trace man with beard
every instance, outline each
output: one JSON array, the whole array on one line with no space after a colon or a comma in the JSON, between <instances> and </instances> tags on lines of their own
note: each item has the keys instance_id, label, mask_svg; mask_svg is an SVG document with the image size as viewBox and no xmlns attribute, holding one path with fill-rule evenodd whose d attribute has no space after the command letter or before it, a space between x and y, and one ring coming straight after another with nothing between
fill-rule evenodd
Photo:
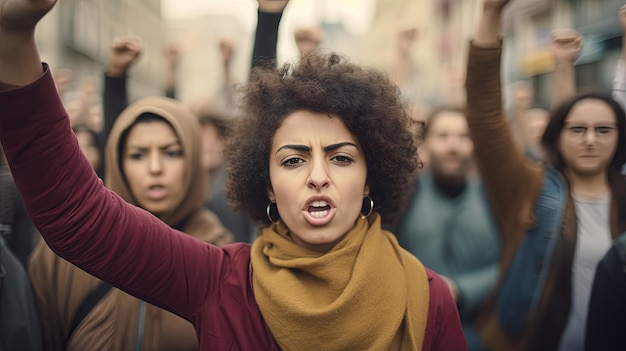
<instances>
[{"instance_id":1,"label":"man with beard","mask_svg":"<svg viewBox=\"0 0 626 351\"><path fill-rule=\"evenodd\" d=\"M460 315L467 341L470 350L483 350L482 346L472 326L476 315L487 295L496 281L498 272L499 246L499 236L480 181L473 173L472 168L473 144L470 138L465 115L461 110L453 108L444 108L434 111L428 119L424 134L424 142L421 156L427 160L428 170L421 172L416 182L416 191L408 206L396 232L401 245L442 276L449 286L459 308Z\"/></svg>"}]
</instances>

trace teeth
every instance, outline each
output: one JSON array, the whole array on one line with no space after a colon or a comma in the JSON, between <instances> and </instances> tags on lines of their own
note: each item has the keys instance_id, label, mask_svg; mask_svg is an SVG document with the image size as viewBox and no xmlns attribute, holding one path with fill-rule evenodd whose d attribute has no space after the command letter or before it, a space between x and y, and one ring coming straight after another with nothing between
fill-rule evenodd
<instances>
[{"instance_id":1,"label":"teeth","mask_svg":"<svg viewBox=\"0 0 626 351\"><path fill-rule=\"evenodd\" d=\"M323 207L328 206L328 203L325 201L315 201L310 205L313 207Z\"/></svg>"},{"instance_id":2,"label":"teeth","mask_svg":"<svg viewBox=\"0 0 626 351\"><path fill-rule=\"evenodd\" d=\"M310 215L315 218L322 218L328 215L329 211L327 210L322 211L310 212Z\"/></svg>"}]
</instances>

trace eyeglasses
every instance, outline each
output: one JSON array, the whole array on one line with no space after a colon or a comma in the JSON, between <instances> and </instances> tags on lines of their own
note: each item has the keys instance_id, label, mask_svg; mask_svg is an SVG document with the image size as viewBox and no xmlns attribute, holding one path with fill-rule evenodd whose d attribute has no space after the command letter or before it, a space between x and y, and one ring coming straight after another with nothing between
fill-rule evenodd
<instances>
[{"instance_id":1,"label":"eyeglasses","mask_svg":"<svg viewBox=\"0 0 626 351\"><path fill-rule=\"evenodd\" d=\"M586 134L589 129L594 129L595 135L599 138L607 138L612 136L615 132L616 128L609 126L573 126L565 128L571 135L583 138Z\"/></svg>"}]
</instances>

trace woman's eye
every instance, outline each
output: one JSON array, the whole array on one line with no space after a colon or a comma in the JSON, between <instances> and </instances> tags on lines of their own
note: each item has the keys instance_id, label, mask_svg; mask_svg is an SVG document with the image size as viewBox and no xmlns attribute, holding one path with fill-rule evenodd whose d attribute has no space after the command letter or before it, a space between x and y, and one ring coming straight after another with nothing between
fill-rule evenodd
<instances>
[{"instance_id":1,"label":"woman's eye","mask_svg":"<svg viewBox=\"0 0 626 351\"><path fill-rule=\"evenodd\" d=\"M601 126L597 127L596 128L596 133L599 134L608 134L612 132L614 128L610 127Z\"/></svg>"},{"instance_id":2,"label":"woman's eye","mask_svg":"<svg viewBox=\"0 0 626 351\"><path fill-rule=\"evenodd\" d=\"M347 165L353 162L353 161L350 157L342 155L337 155L332 158L333 161L339 164L343 165Z\"/></svg>"},{"instance_id":3,"label":"woman's eye","mask_svg":"<svg viewBox=\"0 0 626 351\"><path fill-rule=\"evenodd\" d=\"M166 156L174 158L181 157L183 154L182 150L170 150L166 152Z\"/></svg>"},{"instance_id":4,"label":"woman's eye","mask_svg":"<svg viewBox=\"0 0 626 351\"><path fill-rule=\"evenodd\" d=\"M129 154L129 158L133 160L141 160L143 157L143 153L136 152L138 153L133 153Z\"/></svg>"},{"instance_id":5,"label":"woman's eye","mask_svg":"<svg viewBox=\"0 0 626 351\"><path fill-rule=\"evenodd\" d=\"M570 127L570 129L573 133L578 134L582 134L586 131L586 127L573 126L575 127Z\"/></svg>"},{"instance_id":6,"label":"woman's eye","mask_svg":"<svg viewBox=\"0 0 626 351\"><path fill-rule=\"evenodd\" d=\"M297 167L299 164L304 162L304 160L300 158L296 157L295 157L285 160L282 164L282 166L289 168Z\"/></svg>"}]
</instances>

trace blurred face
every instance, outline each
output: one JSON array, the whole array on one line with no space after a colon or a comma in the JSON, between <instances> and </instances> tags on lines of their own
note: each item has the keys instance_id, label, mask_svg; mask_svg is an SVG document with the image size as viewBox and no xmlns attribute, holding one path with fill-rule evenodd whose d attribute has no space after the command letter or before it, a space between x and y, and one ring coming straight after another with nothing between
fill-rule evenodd
<instances>
[{"instance_id":1,"label":"blurred face","mask_svg":"<svg viewBox=\"0 0 626 351\"><path fill-rule=\"evenodd\" d=\"M175 132L168 123L159 121L137 123L129 132L123 155L123 171L131 191L139 206L158 216L170 212L177 206L181 195L185 190L186 163L182 147Z\"/></svg>"},{"instance_id":2,"label":"blurred face","mask_svg":"<svg viewBox=\"0 0 626 351\"><path fill-rule=\"evenodd\" d=\"M80 130L76 132L76 135L80 149L89 161L94 169L97 170L100 162L100 153L93 136L88 132Z\"/></svg>"},{"instance_id":3,"label":"blurred face","mask_svg":"<svg viewBox=\"0 0 626 351\"><path fill-rule=\"evenodd\" d=\"M428 128L428 133L425 140L425 144L431 169L434 174L442 177L451 178L465 177L470 163L473 151L473 144L469 136L469 132L465 116L461 113L449 111L444 111L437 115L433 120Z\"/></svg>"},{"instance_id":4,"label":"blurred face","mask_svg":"<svg viewBox=\"0 0 626 351\"><path fill-rule=\"evenodd\" d=\"M601 100L593 99L583 99L572 108L561 132L559 143L559 151L562 156L566 168L580 176L590 176L602 174L606 171L615 153L618 139L617 125L615 115L608 105Z\"/></svg>"},{"instance_id":5,"label":"blurred face","mask_svg":"<svg viewBox=\"0 0 626 351\"><path fill-rule=\"evenodd\" d=\"M223 145L218 130L214 125L207 124L202 126L202 166L204 171L208 173L220 167L223 160Z\"/></svg>"},{"instance_id":6,"label":"blurred face","mask_svg":"<svg viewBox=\"0 0 626 351\"><path fill-rule=\"evenodd\" d=\"M270 156L270 179L272 188L268 192L269 200L275 201L281 218L290 231L293 241L301 246L315 251L326 252L342 239L347 232L353 228L360 214L363 198L369 194L369 189L366 183L367 174L365 157L358 141L348 130L341 119L336 117L329 118L327 114L304 111L297 111L287 116L273 137Z\"/></svg>"}]
</instances>

